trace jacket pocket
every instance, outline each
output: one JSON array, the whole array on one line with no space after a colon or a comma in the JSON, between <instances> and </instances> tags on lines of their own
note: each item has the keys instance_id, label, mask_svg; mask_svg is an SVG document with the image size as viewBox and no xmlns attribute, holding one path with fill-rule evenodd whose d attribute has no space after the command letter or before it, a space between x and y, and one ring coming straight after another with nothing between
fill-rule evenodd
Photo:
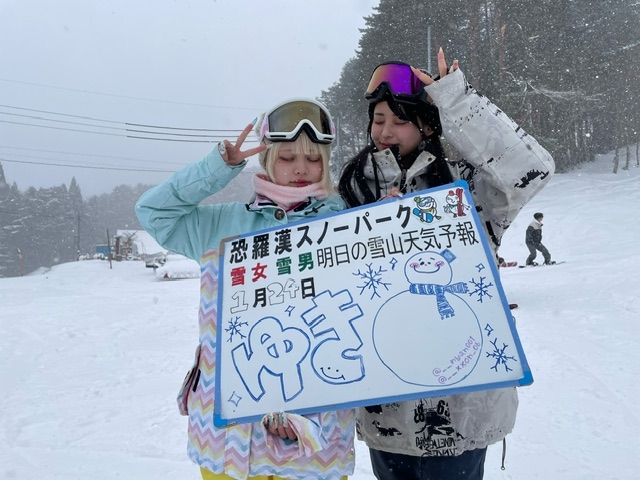
<instances>
[{"instance_id":1,"label":"jacket pocket","mask_svg":"<svg viewBox=\"0 0 640 480\"><path fill-rule=\"evenodd\" d=\"M194 362L191 368L187 373L181 387L177 397L177 402L180 415L187 416L188 414L188 397L195 380L199 369L199 360L201 348L199 344L196 349Z\"/></svg>"}]
</instances>

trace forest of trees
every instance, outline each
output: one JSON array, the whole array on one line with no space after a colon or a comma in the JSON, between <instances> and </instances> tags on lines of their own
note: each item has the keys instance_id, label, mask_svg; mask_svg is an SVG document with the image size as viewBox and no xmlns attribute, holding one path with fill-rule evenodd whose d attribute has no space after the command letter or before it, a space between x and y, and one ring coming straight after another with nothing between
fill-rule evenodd
<instances>
[{"instance_id":1,"label":"forest of trees","mask_svg":"<svg viewBox=\"0 0 640 480\"><path fill-rule=\"evenodd\" d=\"M89 254L95 252L95 245L107 243L107 228L114 234L116 229L135 229L140 227L132 207L141 195L150 185L117 186L112 193L92 197L84 202L80 188L74 178L68 187L64 185L37 189L31 187L22 193L15 183L9 185L6 181L3 170L0 164L0 277L17 276L31 272L40 267L50 267L56 264L77 260L79 254Z\"/></svg>"},{"instance_id":2,"label":"forest of trees","mask_svg":"<svg viewBox=\"0 0 640 480\"><path fill-rule=\"evenodd\" d=\"M356 55L344 65L340 78L318 97L330 108L338 127L338 140L334 150L335 177L343 162L366 144L367 112L364 90L374 67L383 61L400 60L425 69L429 64L427 45L431 45L431 71L436 70L436 49L443 47L447 60L458 59L467 79L545 146L554 156L558 171L566 171L581 163L593 160L596 154L615 150L623 160L622 168L629 168L629 148L635 148L637 158L640 141L640 105L635 86L640 74L640 2L631 0L381 0L378 6L366 19ZM0 163L0 277L17 276L39 268L76 260L79 254L94 253L95 245L106 243L107 230L140 228L134 212L134 204L149 185L119 186L110 193L83 199L80 187L73 178L68 186L36 189L32 187L23 192L5 176ZM239 176L235 187L225 191L224 200L246 200L251 192L246 176Z\"/></svg>"},{"instance_id":3,"label":"forest of trees","mask_svg":"<svg viewBox=\"0 0 640 480\"><path fill-rule=\"evenodd\" d=\"M427 48L430 39L432 73L437 73L437 48L442 47L449 62L457 58L468 81L493 101L552 153L559 172L566 171L583 162L593 160L596 154L618 149L623 161L630 159L623 150L640 144L640 104L635 86L640 76L640 2L634 0L437 0L381 0L374 13L366 18L357 53L343 68L340 79L319 97L330 109L339 128L340 140L338 162L343 162L366 144L367 110L364 92L373 68L383 61L400 60L425 69L429 64Z\"/></svg>"},{"instance_id":4,"label":"forest of trees","mask_svg":"<svg viewBox=\"0 0 640 480\"><path fill-rule=\"evenodd\" d=\"M113 243L113 236L118 229L136 230L141 228L134 211L135 202L151 185L139 184L135 186L121 185L113 189L112 192L90 197L85 201L76 180L72 178L69 187L65 185L36 189L31 187L21 193L15 182L9 185L0 162L0 278L18 276L29 273L39 268L77 260L79 255L94 255L96 245L107 244L107 230ZM213 196L204 203L211 203L226 201L246 201L251 195L250 171L244 170L224 191Z\"/></svg>"}]
</instances>

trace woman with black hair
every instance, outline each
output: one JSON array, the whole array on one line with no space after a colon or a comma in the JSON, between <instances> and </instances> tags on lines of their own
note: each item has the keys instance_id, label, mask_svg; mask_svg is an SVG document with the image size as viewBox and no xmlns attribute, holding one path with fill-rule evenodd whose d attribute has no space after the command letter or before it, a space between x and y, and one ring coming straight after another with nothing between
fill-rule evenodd
<instances>
[{"instance_id":1,"label":"woman with black hair","mask_svg":"<svg viewBox=\"0 0 640 480\"><path fill-rule=\"evenodd\" d=\"M401 194L453 182L453 177L445 159L445 154L439 137L443 134L437 108L425 100L415 104L397 101L385 82L379 86L375 96L370 96L368 137L373 141L344 166L339 184L339 192L350 206L372 203L390 194L394 187Z\"/></svg>"},{"instance_id":2,"label":"woman with black hair","mask_svg":"<svg viewBox=\"0 0 640 480\"><path fill-rule=\"evenodd\" d=\"M467 181L490 247L496 259L501 237L521 209L545 184L554 170L554 163L549 153L485 97L479 94L467 82L456 61L448 68L441 48L438 54L439 77L434 78L404 63L390 62L379 65L374 71L367 89L370 143L343 167L339 184L339 192L349 207L372 203L382 199L439 186L460 179ZM374 473L379 480L482 480L487 446L504 439L514 426L518 402L516 388L502 388L461 394L421 399L359 408L357 415L357 433L368 444ZM442 134L461 155L462 161L448 162L440 140ZM420 351L406 353L420 359Z\"/></svg>"}]
</instances>

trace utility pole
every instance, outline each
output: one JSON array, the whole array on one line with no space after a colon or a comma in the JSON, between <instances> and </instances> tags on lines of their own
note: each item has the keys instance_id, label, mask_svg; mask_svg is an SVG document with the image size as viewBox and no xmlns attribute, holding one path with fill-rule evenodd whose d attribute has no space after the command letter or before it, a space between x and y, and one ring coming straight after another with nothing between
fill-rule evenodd
<instances>
[{"instance_id":1,"label":"utility pole","mask_svg":"<svg viewBox=\"0 0 640 480\"><path fill-rule=\"evenodd\" d=\"M76 261L79 261L80 257L80 215L78 212L77 217L77 250Z\"/></svg>"},{"instance_id":2,"label":"utility pole","mask_svg":"<svg viewBox=\"0 0 640 480\"><path fill-rule=\"evenodd\" d=\"M107 241L108 257L109 261L110 269L112 269L112 258L110 242L109 231L107 228Z\"/></svg>"},{"instance_id":3,"label":"utility pole","mask_svg":"<svg viewBox=\"0 0 640 480\"><path fill-rule=\"evenodd\" d=\"M24 255L21 251L20 248L17 248L17 253L20 259L21 263L21 276L24 276Z\"/></svg>"}]
</instances>

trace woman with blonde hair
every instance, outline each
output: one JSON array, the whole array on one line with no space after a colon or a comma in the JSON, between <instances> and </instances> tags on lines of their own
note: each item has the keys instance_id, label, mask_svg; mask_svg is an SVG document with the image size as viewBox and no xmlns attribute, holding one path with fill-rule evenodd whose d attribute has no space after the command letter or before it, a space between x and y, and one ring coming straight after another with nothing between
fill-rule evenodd
<instances>
[{"instance_id":1,"label":"woman with blonde hair","mask_svg":"<svg viewBox=\"0 0 640 480\"><path fill-rule=\"evenodd\" d=\"M202 293L199 317L200 338L194 367L186 379L178 398L181 413L188 416L188 454L200 466L204 480L241 479L342 479L354 471L354 411L344 410L302 415L284 413L266 416L261 422L236 424L221 428L215 426L213 420L213 404L215 396L218 274L220 241L226 238L342 210L345 204L333 190L329 176L330 146L336 136L329 112L323 105L311 99L291 99L274 106L255 123L248 124L234 144L226 140L204 158L178 171L166 181L144 193L136 204L136 211L142 225L164 248L183 254L200 262L202 275L201 288ZM247 165L247 158L256 154L264 171L253 176L254 197L247 203L235 202L200 206L203 200L224 188ZM242 151L243 142L255 126L260 142L259 146Z\"/></svg>"}]
</instances>

